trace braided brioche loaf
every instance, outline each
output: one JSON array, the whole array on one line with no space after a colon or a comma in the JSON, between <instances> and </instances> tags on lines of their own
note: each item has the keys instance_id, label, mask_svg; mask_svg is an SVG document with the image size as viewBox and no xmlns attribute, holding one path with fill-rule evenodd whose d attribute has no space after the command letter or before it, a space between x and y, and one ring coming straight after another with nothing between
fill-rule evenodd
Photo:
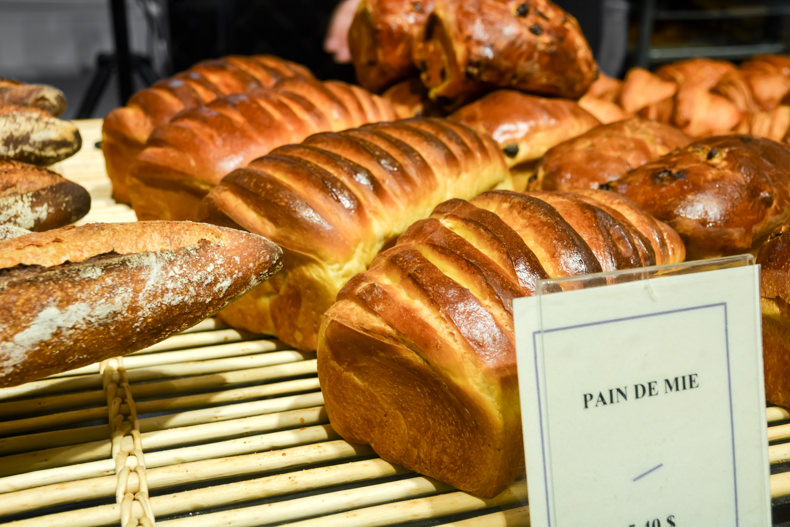
<instances>
[{"instance_id":1,"label":"braided brioche loaf","mask_svg":"<svg viewBox=\"0 0 790 527\"><path fill-rule=\"evenodd\" d=\"M512 299L533 294L538 279L682 261L684 254L682 242L674 231L644 213L626 199L606 191L586 190L575 193L518 193L507 191L489 191L467 202L457 199L440 204L429 218L414 223L393 246L376 257L366 272L350 279L324 317L318 343L318 373L332 427L349 442L369 443L380 457L480 496L491 497L502 490L524 471L512 309Z\"/></svg>"},{"instance_id":2,"label":"braided brioche loaf","mask_svg":"<svg viewBox=\"0 0 790 527\"><path fill-rule=\"evenodd\" d=\"M366 123L392 120L396 118L395 110L389 102L359 87L337 81L322 82L312 79L294 78L284 80L273 87L219 98L206 105L183 111L169 122L158 127L152 132L146 145L139 155L128 182L130 200L138 219L194 220L201 200L223 176L282 145L300 142L311 134L356 127Z\"/></svg>"},{"instance_id":3,"label":"braided brioche loaf","mask_svg":"<svg viewBox=\"0 0 790 527\"><path fill-rule=\"evenodd\" d=\"M302 349L314 350L322 314L334 300L337 292L348 279L362 271L378 251L414 221L428 215L436 204L452 197L470 198L493 187L511 188L511 180L501 152L491 138L460 124L440 119L418 118L409 120L371 124L337 133L317 133L300 144L283 146L226 176L205 198L205 220L238 227L266 236L284 250L283 271L224 310L219 316L233 326L275 335L287 343Z\"/></svg>"},{"instance_id":4,"label":"braided brioche loaf","mask_svg":"<svg viewBox=\"0 0 790 527\"><path fill-rule=\"evenodd\" d=\"M230 56L202 61L188 69L138 92L133 95L125 106L110 111L103 121L102 134L102 146L107 173L111 181L113 197L118 201L129 204L129 198L126 183L129 169L138 153L142 150L149 135L156 126L167 122L179 111L204 104L220 96L232 93L239 93L273 85L283 79L296 76L311 78L312 74L303 66L277 57L266 55L251 56Z\"/></svg>"}]
</instances>

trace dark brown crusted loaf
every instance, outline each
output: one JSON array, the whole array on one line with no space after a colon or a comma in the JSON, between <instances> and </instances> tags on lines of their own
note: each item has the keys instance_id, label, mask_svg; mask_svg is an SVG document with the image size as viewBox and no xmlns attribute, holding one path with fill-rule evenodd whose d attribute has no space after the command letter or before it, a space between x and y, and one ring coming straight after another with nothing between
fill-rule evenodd
<instances>
[{"instance_id":1,"label":"dark brown crusted loaf","mask_svg":"<svg viewBox=\"0 0 790 527\"><path fill-rule=\"evenodd\" d=\"M263 87L271 86L283 79L298 76L312 79L312 74L303 66L277 57L266 55L240 56L233 55L216 59L203 60L186 70L135 93L124 106L110 111L104 119L102 129L102 149L105 159L106 170L112 184L113 197L120 202L129 203L127 184L128 171L152 130L157 126L167 122L179 111L207 103L222 95L245 92Z\"/></svg>"},{"instance_id":2,"label":"dark brown crusted loaf","mask_svg":"<svg viewBox=\"0 0 790 527\"><path fill-rule=\"evenodd\" d=\"M599 185L624 176L627 172L689 143L693 139L672 125L637 117L595 127L575 137L562 142L549 149L538 163L537 178L527 188L549 190L566 190L584 188L598 188Z\"/></svg>"},{"instance_id":3,"label":"dark brown crusted loaf","mask_svg":"<svg viewBox=\"0 0 790 527\"><path fill-rule=\"evenodd\" d=\"M133 223L97 223L28 234L0 241L0 346L0 386L14 385L137 350L185 329L217 311L231 300L267 278L280 267L281 251L277 246L260 236L231 229L189 222L137 222Z\"/></svg>"},{"instance_id":4,"label":"dark brown crusted loaf","mask_svg":"<svg viewBox=\"0 0 790 527\"><path fill-rule=\"evenodd\" d=\"M206 105L181 112L168 123L158 126L151 134L145 147L138 156L128 181L130 201L138 219L197 220L199 202L225 175L280 146L300 142L309 135L324 131L337 131L371 122L388 121L396 118L395 110L389 102L357 86L337 81L322 82L312 79L285 79L273 87L218 98Z\"/></svg>"},{"instance_id":5,"label":"dark brown crusted loaf","mask_svg":"<svg viewBox=\"0 0 790 527\"><path fill-rule=\"evenodd\" d=\"M773 231L769 237L761 246L756 258L756 263L760 265L760 285L762 320L764 381L765 386L766 400L770 403L790 408L790 332L790 224L784 224Z\"/></svg>"},{"instance_id":6,"label":"dark brown crusted loaf","mask_svg":"<svg viewBox=\"0 0 790 527\"><path fill-rule=\"evenodd\" d=\"M448 106L456 106L494 88L509 88L546 95L579 98L585 93L597 75L597 64L576 19L549 0L477 0L460 2L456 0L435 0L433 8L414 47L413 58L421 72L421 78L432 99L446 101Z\"/></svg>"},{"instance_id":7,"label":"dark brown crusted loaf","mask_svg":"<svg viewBox=\"0 0 790 527\"><path fill-rule=\"evenodd\" d=\"M314 350L321 315L333 301L338 290L350 277L363 270L376 253L415 220L428 215L435 205L451 197L471 197L491 188L510 188L511 181L501 153L492 139L461 124L439 119L413 119L367 125L337 133L322 133L311 136L301 144L284 146L227 175L206 197L206 219L222 224L235 225L270 238L284 249L284 269L274 279L255 289L222 312L220 316L233 326L275 335L288 344L307 350Z\"/></svg>"},{"instance_id":8,"label":"dark brown crusted loaf","mask_svg":"<svg viewBox=\"0 0 790 527\"><path fill-rule=\"evenodd\" d=\"M66 110L66 101L65 94L59 89L52 86L22 82L11 79L4 79L0 78L0 106L20 106L37 108L55 117L59 116Z\"/></svg>"},{"instance_id":9,"label":"dark brown crusted loaf","mask_svg":"<svg viewBox=\"0 0 790 527\"><path fill-rule=\"evenodd\" d=\"M627 196L657 218L670 224L683 237L690 258L700 258L754 251L775 226L790 220L790 146L756 136L733 134L701 139L634 169L621 178L605 184L607 188Z\"/></svg>"},{"instance_id":10,"label":"dark brown crusted loaf","mask_svg":"<svg viewBox=\"0 0 790 527\"><path fill-rule=\"evenodd\" d=\"M24 163L11 161L0 161L0 225L13 225L31 231L41 231L64 226L74 222L85 216L90 211L91 199L87 190L80 185L63 177L52 170Z\"/></svg>"},{"instance_id":11,"label":"dark brown crusted loaf","mask_svg":"<svg viewBox=\"0 0 790 527\"><path fill-rule=\"evenodd\" d=\"M677 234L620 196L602 191L583 191L579 194L491 191L469 201L449 200L436 208L430 218L415 222L391 247L377 256L367 271L350 279L324 317L317 347L319 380L332 427L349 442L370 444L380 457L484 498L496 495L525 470L517 381L512 299L533 294L538 279L682 261L684 248Z\"/></svg>"},{"instance_id":12,"label":"dark brown crusted loaf","mask_svg":"<svg viewBox=\"0 0 790 527\"><path fill-rule=\"evenodd\" d=\"M0 160L19 161L41 166L50 165L74 155L81 148L82 140L78 128L72 122L60 119L36 107L9 105L0 105Z\"/></svg>"}]
</instances>

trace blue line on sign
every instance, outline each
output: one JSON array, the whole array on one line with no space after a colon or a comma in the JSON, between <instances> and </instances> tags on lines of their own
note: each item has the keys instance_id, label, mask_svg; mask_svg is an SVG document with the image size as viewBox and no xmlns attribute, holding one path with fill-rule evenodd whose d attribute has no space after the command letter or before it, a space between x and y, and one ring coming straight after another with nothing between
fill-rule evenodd
<instances>
[{"instance_id":1,"label":"blue line on sign","mask_svg":"<svg viewBox=\"0 0 790 527\"><path fill-rule=\"evenodd\" d=\"M632 481L635 482L640 479L649 474L662 467L664 463L660 463L660 464L635 477Z\"/></svg>"}]
</instances>

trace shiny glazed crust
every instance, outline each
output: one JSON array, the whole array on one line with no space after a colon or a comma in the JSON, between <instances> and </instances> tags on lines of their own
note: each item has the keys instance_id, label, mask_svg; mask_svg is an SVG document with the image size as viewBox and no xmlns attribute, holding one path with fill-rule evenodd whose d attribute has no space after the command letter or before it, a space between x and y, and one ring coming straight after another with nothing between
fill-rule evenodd
<instances>
[{"instance_id":1,"label":"shiny glazed crust","mask_svg":"<svg viewBox=\"0 0 790 527\"><path fill-rule=\"evenodd\" d=\"M537 279L680 261L684 254L679 237L621 197L602 191L587 191L582 198L570 193L519 193L493 190L468 201L454 199L440 204L429 218L414 223L391 248L379 254L366 271L349 281L324 317L318 343L318 374L332 426L348 441L370 444L380 457L482 497L493 497L524 472L512 308L512 299L533 294ZM637 212L642 220L635 224L625 219Z\"/></svg>"},{"instance_id":2,"label":"shiny glazed crust","mask_svg":"<svg viewBox=\"0 0 790 527\"><path fill-rule=\"evenodd\" d=\"M206 219L216 223L239 226L270 238L284 249L284 271L222 312L221 316L232 325L275 335L287 343L302 349L314 349L321 316L343 284L352 276L363 270L376 253L415 220L427 216L435 205L452 197L471 197L491 188L511 188L510 176L501 154L493 140L463 125L446 120L421 118L387 123L376 123L337 133L315 134L301 144L284 146L229 174L205 198Z\"/></svg>"},{"instance_id":3,"label":"shiny glazed crust","mask_svg":"<svg viewBox=\"0 0 790 527\"><path fill-rule=\"evenodd\" d=\"M222 95L245 92L263 87L271 86L283 79L296 76L309 78L313 75L303 66L269 55L252 56L231 56L203 61L186 70L135 93L124 106L110 111L103 121L102 134L102 149L105 159L106 170L112 184L113 197L120 202L129 203L127 184L128 171L155 126L168 122L179 111L207 103Z\"/></svg>"},{"instance_id":4,"label":"shiny glazed crust","mask_svg":"<svg viewBox=\"0 0 790 527\"><path fill-rule=\"evenodd\" d=\"M0 386L14 385L140 349L185 329L214 313L234 298L266 279L280 267L281 251L277 246L260 236L235 230L188 222L137 222L129 223L88 224L23 235L0 241L0 356Z\"/></svg>"},{"instance_id":5,"label":"shiny glazed crust","mask_svg":"<svg viewBox=\"0 0 790 527\"><path fill-rule=\"evenodd\" d=\"M732 134L698 140L660 158L632 170L623 177L608 183L607 187L628 197L657 218L668 223L682 235L690 257L699 258L753 251L776 226L790 219L790 146L756 136Z\"/></svg>"},{"instance_id":6,"label":"shiny glazed crust","mask_svg":"<svg viewBox=\"0 0 790 527\"><path fill-rule=\"evenodd\" d=\"M629 171L691 142L692 138L671 125L636 117L629 119L599 126L555 146L548 150L540 161L537 172L537 178L530 188L548 190L568 190L582 188L598 188L599 184L605 183L623 176Z\"/></svg>"},{"instance_id":7,"label":"shiny glazed crust","mask_svg":"<svg viewBox=\"0 0 790 527\"><path fill-rule=\"evenodd\" d=\"M461 2L454 0L437 0L414 49L414 60L432 99L444 101L450 106L456 106L494 87L511 88L534 93L572 98L580 98L595 80L597 73L597 64L575 18L548 0L477 0Z\"/></svg>"},{"instance_id":8,"label":"shiny glazed crust","mask_svg":"<svg viewBox=\"0 0 790 527\"><path fill-rule=\"evenodd\" d=\"M77 183L68 180L51 170L24 163L11 161L0 161L0 225L12 225L31 231L41 231L64 226L79 220L89 212L92 200L87 190Z\"/></svg>"},{"instance_id":9,"label":"shiny glazed crust","mask_svg":"<svg viewBox=\"0 0 790 527\"><path fill-rule=\"evenodd\" d=\"M326 131L337 131L371 122L388 121L396 118L395 110L389 102L359 87L337 81L322 82L312 79L293 78L284 80L273 87L218 98L206 105L182 111L169 122L154 129L144 149L139 153L128 182L130 200L138 219L197 220L200 201L225 175L280 146L300 142L311 134Z\"/></svg>"}]
</instances>

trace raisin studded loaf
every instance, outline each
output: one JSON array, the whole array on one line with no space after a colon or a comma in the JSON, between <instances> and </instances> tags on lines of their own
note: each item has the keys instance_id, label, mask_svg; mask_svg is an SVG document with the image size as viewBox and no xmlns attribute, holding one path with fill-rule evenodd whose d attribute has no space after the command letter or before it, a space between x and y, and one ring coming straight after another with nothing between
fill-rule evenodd
<instances>
[{"instance_id":1,"label":"raisin studded loaf","mask_svg":"<svg viewBox=\"0 0 790 527\"><path fill-rule=\"evenodd\" d=\"M472 197L486 190L511 187L510 176L499 148L491 138L455 122L434 118L418 118L387 123L375 123L337 133L316 134L299 144L283 146L226 176L205 198L205 220L238 227L266 236L284 250L283 271L221 312L220 317L233 326L275 335L288 344L307 350L315 349L317 333L322 314L334 300L337 292L348 279L364 269L377 252L417 219L427 216L438 203L452 197Z\"/></svg>"},{"instance_id":2,"label":"raisin studded loaf","mask_svg":"<svg viewBox=\"0 0 790 527\"><path fill-rule=\"evenodd\" d=\"M309 78L313 75L303 66L277 57L266 55L234 56L202 61L186 70L135 93L125 105L109 112L103 121L102 132L102 149L105 159L106 170L112 184L112 195L118 202L129 203L127 184L128 171L155 126L168 122L179 111L204 104L222 95L245 92L250 90L273 85L283 79L296 76Z\"/></svg>"},{"instance_id":3,"label":"raisin studded loaf","mask_svg":"<svg viewBox=\"0 0 790 527\"><path fill-rule=\"evenodd\" d=\"M485 498L496 495L524 471L512 306L513 298L534 294L537 279L677 262L685 258L682 242L674 231L644 213L626 199L611 192L590 190L573 193L490 191L468 201L453 199L438 205L430 217L416 222L390 248L380 253L365 272L350 279L324 317L317 346L319 378L331 425L346 441L369 444L382 458Z\"/></svg>"},{"instance_id":4,"label":"raisin studded loaf","mask_svg":"<svg viewBox=\"0 0 790 527\"><path fill-rule=\"evenodd\" d=\"M319 81L312 79L295 78L283 80L273 87L218 98L206 105L182 111L168 123L158 126L151 134L144 149L139 154L128 181L130 201L138 219L196 220L200 200L228 173L282 145L300 142L309 135L324 131L337 131L371 122L388 121L396 118L395 110L389 102L357 86L337 81Z\"/></svg>"}]
</instances>

